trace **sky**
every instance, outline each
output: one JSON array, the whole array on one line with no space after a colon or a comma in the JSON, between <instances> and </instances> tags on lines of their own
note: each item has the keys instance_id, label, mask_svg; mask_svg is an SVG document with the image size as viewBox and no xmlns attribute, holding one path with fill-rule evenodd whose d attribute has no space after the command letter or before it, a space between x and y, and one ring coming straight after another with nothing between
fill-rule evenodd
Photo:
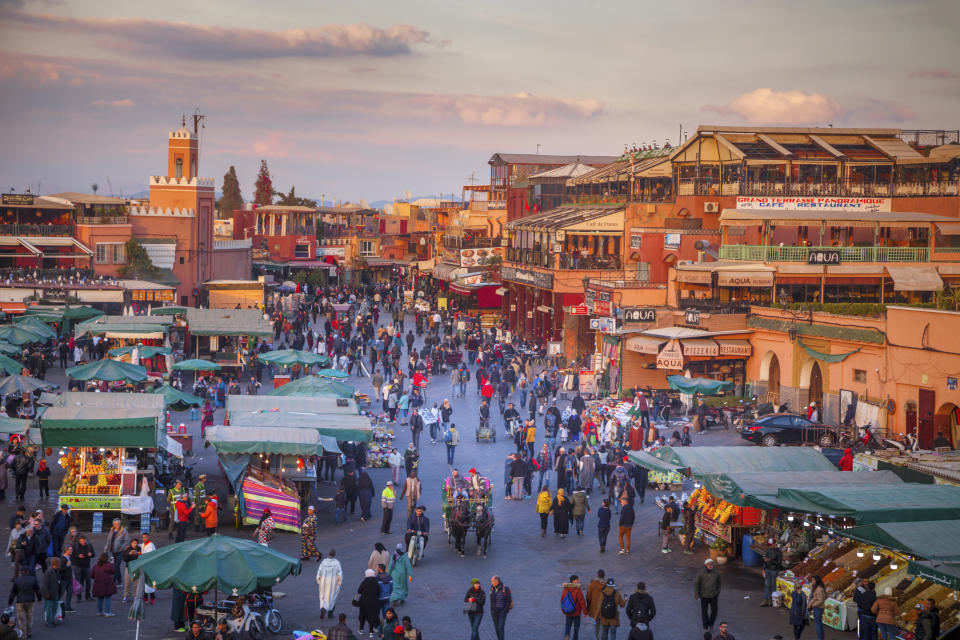
<instances>
[{"instance_id":1,"label":"sky","mask_svg":"<svg viewBox=\"0 0 960 640\"><path fill-rule=\"evenodd\" d=\"M811 0L793 3L757 1L520 0L467 3L456 0L249 1L0 0L0 190L87 191L98 182L101 194L145 191L149 175L165 172L167 134L196 109L208 117L201 136L200 175L215 177L218 189L229 166L235 164L244 196L249 200L260 159L266 159L278 190L345 201L403 198L405 191L417 195L459 194L463 184L489 182L488 159L495 153L620 154L626 144L673 143L703 123L960 129L960 3L955 1Z\"/></svg>"}]
</instances>

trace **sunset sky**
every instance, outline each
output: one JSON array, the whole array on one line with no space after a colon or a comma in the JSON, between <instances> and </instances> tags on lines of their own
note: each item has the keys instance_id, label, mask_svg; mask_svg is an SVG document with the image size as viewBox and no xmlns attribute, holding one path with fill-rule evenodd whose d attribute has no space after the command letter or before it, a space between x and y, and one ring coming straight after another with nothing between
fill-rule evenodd
<instances>
[{"instance_id":1,"label":"sunset sky","mask_svg":"<svg viewBox=\"0 0 960 640\"><path fill-rule=\"evenodd\" d=\"M953 0L911 2L879 0L776 2L500 1L467 3L445 0L318 2L214 0L153 3L112 0L0 0L1 188L89 191L92 182L129 194L146 189L147 176L164 171L166 134L197 107L209 117L202 137L201 174L221 180L230 164L236 165L245 198L250 198L258 160L267 159L278 188L316 197L374 201L414 194L458 193L473 173L484 184L490 177L486 162L495 151L561 153L618 154L626 143L677 141L679 124L692 131L700 124L781 124L960 128L960 3Z\"/></svg>"}]
</instances>

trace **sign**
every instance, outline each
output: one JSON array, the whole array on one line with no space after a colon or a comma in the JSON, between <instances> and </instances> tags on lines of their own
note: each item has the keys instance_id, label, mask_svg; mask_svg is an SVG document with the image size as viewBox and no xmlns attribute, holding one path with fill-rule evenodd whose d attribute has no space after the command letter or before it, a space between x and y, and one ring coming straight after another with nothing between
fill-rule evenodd
<instances>
[{"instance_id":1,"label":"sign","mask_svg":"<svg viewBox=\"0 0 960 640\"><path fill-rule=\"evenodd\" d=\"M151 524L150 513L141 513L140 528L141 533L149 533L151 528Z\"/></svg>"},{"instance_id":2,"label":"sign","mask_svg":"<svg viewBox=\"0 0 960 640\"><path fill-rule=\"evenodd\" d=\"M587 370L581 370L579 373L579 390L582 395L597 394L597 377L594 371Z\"/></svg>"},{"instance_id":3,"label":"sign","mask_svg":"<svg viewBox=\"0 0 960 640\"><path fill-rule=\"evenodd\" d=\"M957 390L958 386L958 377L947 377L946 381L947 389L950 390Z\"/></svg>"},{"instance_id":4,"label":"sign","mask_svg":"<svg viewBox=\"0 0 960 640\"><path fill-rule=\"evenodd\" d=\"M587 305L574 305L570 307L570 315L588 315L589 309Z\"/></svg>"},{"instance_id":5,"label":"sign","mask_svg":"<svg viewBox=\"0 0 960 640\"><path fill-rule=\"evenodd\" d=\"M560 355L562 348L562 343L559 341L551 341L547 343L547 356L551 356Z\"/></svg>"},{"instance_id":6,"label":"sign","mask_svg":"<svg viewBox=\"0 0 960 640\"><path fill-rule=\"evenodd\" d=\"M345 258L345 247L319 246L316 250L317 259L330 256L341 258Z\"/></svg>"},{"instance_id":7,"label":"sign","mask_svg":"<svg viewBox=\"0 0 960 640\"><path fill-rule=\"evenodd\" d=\"M703 515L703 513L698 511L695 515L695 526L700 529L709 534L722 539L729 543L732 543L732 527L726 524L722 524L717 521Z\"/></svg>"},{"instance_id":8,"label":"sign","mask_svg":"<svg viewBox=\"0 0 960 640\"><path fill-rule=\"evenodd\" d=\"M594 301L593 309L594 315L605 316L611 316L611 305L610 301L598 299Z\"/></svg>"},{"instance_id":9,"label":"sign","mask_svg":"<svg viewBox=\"0 0 960 640\"><path fill-rule=\"evenodd\" d=\"M630 249L642 249L642 233L631 232L630 239Z\"/></svg>"},{"instance_id":10,"label":"sign","mask_svg":"<svg viewBox=\"0 0 960 640\"><path fill-rule=\"evenodd\" d=\"M438 310L447 309L448 303L448 299L445 297L438 297L437 302L437 304Z\"/></svg>"},{"instance_id":11,"label":"sign","mask_svg":"<svg viewBox=\"0 0 960 640\"><path fill-rule=\"evenodd\" d=\"M610 317L603 317L601 318L593 318L589 320L589 327L591 330L595 330L607 333L615 331L615 320Z\"/></svg>"},{"instance_id":12,"label":"sign","mask_svg":"<svg viewBox=\"0 0 960 640\"><path fill-rule=\"evenodd\" d=\"M511 312L515 312L517 307L516 308L516 304L511 304L510 307L509 306Z\"/></svg>"},{"instance_id":13,"label":"sign","mask_svg":"<svg viewBox=\"0 0 960 640\"><path fill-rule=\"evenodd\" d=\"M695 309L689 309L685 311L684 320L686 324L699 325L700 321L700 311Z\"/></svg>"},{"instance_id":14,"label":"sign","mask_svg":"<svg viewBox=\"0 0 960 640\"><path fill-rule=\"evenodd\" d=\"M569 226L564 227L564 232L622 232L624 229L624 224L625 210L620 211L588 220Z\"/></svg>"},{"instance_id":15,"label":"sign","mask_svg":"<svg viewBox=\"0 0 960 640\"><path fill-rule=\"evenodd\" d=\"M97 511L93 513L91 533L96 534L102 533L103 529L103 511Z\"/></svg>"},{"instance_id":16,"label":"sign","mask_svg":"<svg viewBox=\"0 0 960 640\"><path fill-rule=\"evenodd\" d=\"M718 340L719 348L719 355L725 355L742 356L749 357L752 353L752 347L747 341L731 340Z\"/></svg>"},{"instance_id":17,"label":"sign","mask_svg":"<svg viewBox=\"0 0 960 640\"><path fill-rule=\"evenodd\" d=\"M664 236L664 249L676 249L680 247L681 241L681 233L665 233Z\"/></svg>"},{"instance_id":18,"label":"sign","mask_svg":"<svg viewBox=\"0 0 960 640\"><path fill-rule=\"evenodd\" d=\"M120 496L89 495L67 495L60 496L59 503L61 505L67 504L71 510L90 510L97 511L101 510L108 511L119 511L121 506L121 500Z\"/></svg>"},{"instance_id":19,"label":"sign","mask_svg":"<svg viewBox=\"0 0 960 640\"><path fill-rule=\"evenodd\" d=\"M683 352L679 341L674 339L669 341L667 345L663 348L657 356L656 365L657 369L682 370L684 362Z\"/></svg>"},{"instance_id":20,"label":"sign","mask_svg":"<svg viewBox=\"0 0 960 640\"><path fill-rule=\"evenodd\" d=\"M682 343L683 353L686 356L704 356L709 357L719 355L719 347L713 340L707 339L700 340L694 339L686 340Z\"/></svg>"},{"instance_id":21,"label":"sign","mask_svg":"<svg viewBox=\"0 0 960 640\"><path fill-rule=\"evenodd\" d=\"M492 247L490 248L466 249L461 249L459 253L459 260L460 266L465 267L487 264L488 259L496 257L502 261L505 250L501 247Z\"/></svg>"},{"instance_id":22,"label":"sign","mask_svg":"<svg viewBox=\"0 0 960 640\"><path fill-rule=\"evenodd\" d=\"M2 196L2 205L10 205L33 206L35 203L35 196L31 194L4 193Z\"/></svg>"},{"instance_id":23,"label":"sign","mask_svg":"<svg viewBox=\"0 0 960 640\"><path fill-rule=\"evenodd\" d=\"M526 314L527 319L532 319L533 317L533 312L531 311L527 311Z\"/></svg>"},{"instance_id":24,"label":"sign","mask_svg":"<svg viewBox=\"0 0 960 640\"><path fill-rule=\"evenodd\" d=\"M527 284L544 289L553 289L553 275L549 273L544 273L511 267L502 267L501 272L502 280Z\"/></svg>"},{"instance_id":25,"label":"sign","mask_svg":"<svg viewBox=\"0 0 960 640\"><path fill-rule=\"evenodd\" d=\"M891 212L891 198L845 197L737 197L737 209L811 210L822 211L873 212Z\"/></svg>"},{"instance_id":26,"label":"sign","mask_svg":"<svg viewBox=\"0 0 960 640\"><path fill-rule=\"evenodd\" d=\"M748 287L757 286L764 287L773 285L773 272L750 272L722 271L718 273L718 278L717 282L718 286Z\"/></svg>"},{"instance_id":27,"label":"sign","mask_svg":"<svg viewBox=\"0 0 960 640\"><path fill-rule=\"evenodd\" d=\"M66 300L69 296L69 291L65 289L61 288L52 288L48 289L44 289L43 293L43 297L50 300Z\"/></svg>"},{"instance_id":28,"label":"sign","mask_svg":"<svg viewBox=\"0 0 960 640\"><path fill-rule=\"evenodd\" d=\"M841 262L840 250L817 250L808 252L808 264L821 265L839 265Z\"/></svg>"},{"instance_id":29,"label":"sign","mask_svg":"<svg viewBox=\"0 0 960 640\"><path fill-rule=\"evenodd\" d=\"M596 299L607 301L611 301L611 292L608 290L598 290L595 294Z\"/></svg>"},{"instance_id":30,"label":"sign","mask_svg":"<svg viewBox=\"0 0 960 640\"><path fill-rule=\"evenodd\" d=\"M628 307L626 308L622 308L622 318L624 322L656 322L656 308L638 307Z\"/></svg>"},{"instance_id":31,"label":"sign","mask_svg":"<svg viewBox=\"0 0 960 640\"><path fill-rule=\"evenodd\" d=\"M480 273L482 274L477 274L466 276L462 279L463 285L478 285L483 283L484 274Z\"/></svg>"}]
</instances>

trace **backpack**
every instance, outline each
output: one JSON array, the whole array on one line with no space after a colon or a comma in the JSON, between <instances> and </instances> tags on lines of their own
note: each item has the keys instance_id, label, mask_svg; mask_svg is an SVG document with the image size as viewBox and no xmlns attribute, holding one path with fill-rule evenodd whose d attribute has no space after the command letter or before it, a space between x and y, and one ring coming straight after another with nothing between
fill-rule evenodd
<instances>
[{"instance_id":1,"label":"backpack","mask_svg":"<svg viewBox=\"0 0 960 640\"><path fill-rule=\"evenodd\" d=\"M600 617L607 619L613 619L617 617L617 608L615 596L615 591L611 594L604 593L600 609Z\"/></svg>"},{"instance_id":2,"label":"backpack","mask_svg":"<svg viewBox=\"0 0 960 640\"><path fill-rule=\"evenodd\" d=\"M567 591L561 600L561 611L566 615L573 615L576 611L576 603L573 598L571 591Z\"/></svg>"},{"instance_id":3,"label":"backpack","mask_svg":"<svg viewBox=\"0 0 960 640\"><path fill-rule=\"evenodd\" d=\"M447 444L451 444L453 440L452 435L452 434L448 429L444 434L444 442Z\"/></svg>"}]
</instances>

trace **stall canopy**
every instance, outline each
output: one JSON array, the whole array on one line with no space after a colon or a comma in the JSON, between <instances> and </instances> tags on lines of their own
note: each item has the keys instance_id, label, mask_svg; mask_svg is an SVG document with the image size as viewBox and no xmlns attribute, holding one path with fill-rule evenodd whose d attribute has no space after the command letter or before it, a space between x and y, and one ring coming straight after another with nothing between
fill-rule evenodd
<instances>
[{"instance_id":1,"label":"stall canopy","mask_svg":"<svg viewBox=\"0 0 960 640\"><path fill-rule=\"evenodd\" d=\"M48 340L50 336L38 334L31 326L9 325L0 326L0 340L16 345L21 345L33 343L42 343Z\"/></svg>"},{"instance_id":2,"label":"stall canopy","mask_svg":"<svg viewBox=\"0 0 960 640\"><path fill-rule=\"evenodd\" d=\"M930 560L952 561L960 563L960 520L937 520L935 521L889 522L860 525L843 530L842 535L865 543L884 547Z\"/></svg>"},{"instance_id":3,"label":"stall canopy","mask_svg":"<svg viewBox=\"0 0 960 640\"><path fill-rule=\"evenodd\" d=\"M108 338L125 339L164 339L171 324L169 319L165 318L145 316L100 316L76 324L74 332L76 337L81 337L85 335L101 335Z\"/></svg>"},{"instance_id":4,"label":"stall canopy","mask_svg":"<svg viewBox=\"0 0 960 640\"><path fill-rule=\"evenodd\" d=\"M343 398L353 398L355 394L354 388L340 381L311 375L305 376L270 391L269 396L333 396Z\"/></svg>"},{"instance_id":5,"label":"stall canopy","mask_svg":"<svg viewBox=\"0 0 960 640\"><path fill-rule=\"evenodd\" d=\"M16 375L21 373L24 367L22 364L5 355L0 354L0 369L8 375Z\"/></svg>"},{"instance_id":6,"label":"stall canopy","mask_svg":"<svg viewBox=\"0 0 960 640\"><path fill-rule=\"evenodd\" d=\"M310 351L290 349L274 351L259 354L258 359L263 362L273 363L284 366L291 366L295 364L308 365L326 365L331 361L328 356L314 353Z\"/></svg>"},{"instance_id":7,"label":"stall canopy","mask_svg":"<svg viewBox=\"0 0 960 640\"><path fill-rule=\"evenodd\" d=\"M3 415L0 419L0 433L7 439L13 435L19 435L31 440L29 431L33 420L10 418Z\"/></svg>"},{"instance_id":8,"label":"stall canopy","mask_svg":"<svg viewBox=\"0 0 960 640\"><path fill-rule=\"evenodd\" d=\"M689 394L716 395L722 392L727 391L733 388L733 382L715 380L707 378L688 378L681 375L672 375L667 377L670 389Z\"/></svg>"},{"instance_id":9,"label":"stall canopy","mask_svg":"<svg viewBox=\"0 0 960 640\"><path fill-rule=\"evenodd\" d=\"M57 338L57 332L45 323L39 316L33 315L29 315L14 319L14 324L19 327L23 328L27 328L41 335L51 338ZM61 320L58 317L56 321Z\"/></svg>"},{"instance_id":10,"label":"stall canopy","mask_svg":"<svg viewBox=\"0 0 960 640\"><path fill-rule=\"evenodd\" d=\"M705 474L738 471L805 471L809 472L834 471L835 467L828 459L819 452L811 448L797 447L788 448L784 447L765 448L749 447L665 447L655 450L652 454L640 451L629 452L631 459L638 464L653 470L660 471L665 470L664 463L671 465L670 470L697 477Z\"/></svg>"},{"instance_id":11,"label":"stall canopy","mask_svg":"<svg viewBox=\"0 0 960 640\"><path fill-rule=\"evenodd\" d=\"M241 426L267 428L290 427L316 430L320 434L330 436L342 441L371 441L373 430L369 418L355 414L268 412L259 412L251 413L243 412L231 414L230 419L231 426Z\"/></svg>"},{"instance_id":12,"label":"stall canopy","mask_svg":"<svg viewBox=\"0 0 960 640\"><path fill-rule=\"evenodd\" d=\"M314 414L337 414L354 415L358 414L358 408L355 401L351 399L328 397L232 395L231 395L226 398L226 413L232 424L234 415L245 412L288 412Z\"/></svg>"},{"instance_id":13,"label":"stall canopy","mask_svg":"<svg viewBox=\"0 0 960 640\"><path fill-rule=\"evenodd\" d=\"M203 336L242 336L272 337L273 331L270 323L264 316L263 312L253 309L200 309L188 308L186 316L189 330L192 335Z\"/></svg>"},{"instance_id":14,"label":"stall canopy","mask_svg":"<svg viewBox=\"0 0 960 640\"><path fill-rule=\"evenodd\" d=\"M168 384L164 384L157 388L149 389L149 393L162 395L166 406L178 411L187 409L191 406L195 406L200 407L203 403L203 399L173 387Z\"/></svg>"},{"instance_id":15,"label":"stall canopy","mask_svg":"<svg viewBox=\"0 0 960 640\"><path fill-rule=\"evenodd\" d=\"M159 434L164 408L163 396L151 394L66 392L55 399L53 405L44 412L41 422L41 435L44 446L57 447L66 446L155 447L159 444L166 449L166 433Z\"/></svg>"},{"instance_id":16,"label":"stall canopy","mask_svg":"<svg viewBox=\"0 0 960 640\"><path fill-rule=\"evenodd\" d=\"M800 487L811 488L825 485L832 486L840 485L847 486L897 485L903 482L893 471L881 471L858 473L842 473L834 468L833 472L811 473L807 471L730 472L700 475L704 488L711 494L735 505L754 507L759 506L759 499L776 495L781 487Z\"/></svg>"},{"instance_id":17,"label":"stall canopy","mask_svg":"<svg viewBox=\"0 0 960 640\"><path fill-rule=\"evenodd\" d=\"M116 347L109 350L108 354L112 357L118 357L129 354L139 347L139 359L148 359L158 355L169 355L172 351L170 347L160 346L135 345L131 346Z\"/></svg>"},{"instance_id":18,"label":"stall canopy","mask_svg":"<svg viewBox=\"0 0 960 640\"><path fill-rule=\"evenodd\" d=\"M883 522L904 522L930 520L960 519L960 486L902 483L893 491L887 486L835 486L811 489L803 488L780 488L775 496L764 497L760 501L764 507L794 512L822 514L851 518L861 525Z\"/></svg>"},{"instance_id":19,"label":"stall canopy","mask_svg":"<svg viewBox=\"0 0 960 640\"><path fill-rule=\"evenodd\" d=\"M87 364L73 367L65 370L66 375L77 380L87 381L92 380L137 382L141 382L149 378L146 369L142 366L107 358Z\"/></svg>"},{"instance_id":20,"label":"stall canopy","mask_svg":"<svg viewBox=\"0 0 960 640\"><path fill-rule=\"evenodd\" d=\"M325 452L340 452L336 438L323 435L314 430L298 428L274 428L267 431L257 427L215 426L207 428L205 440L220 454L271 454L305 456L321 455Z\"/></svg>"},{"instance_id":21,"label":"stall canopy","mask_svg":"<svg viewBox=\"0 0 960 640\"><path fill-rule=\"evenodd\" d=\"M909 574L946 586L960 592L960 562L924 561L916 561L910 560L908 568Z\"/></svg>"},{"instance_id":22,"label":"stall canopy","mask_svg":"<svg viewBox=\"0 0 960 640\"><path fill-rule=\"evenodd\" d=\"M150 315L156 316L161 315L183 315L187 313L187 307L179 306L163 306L150 309Z\"/></svg>"}]
</instances>

